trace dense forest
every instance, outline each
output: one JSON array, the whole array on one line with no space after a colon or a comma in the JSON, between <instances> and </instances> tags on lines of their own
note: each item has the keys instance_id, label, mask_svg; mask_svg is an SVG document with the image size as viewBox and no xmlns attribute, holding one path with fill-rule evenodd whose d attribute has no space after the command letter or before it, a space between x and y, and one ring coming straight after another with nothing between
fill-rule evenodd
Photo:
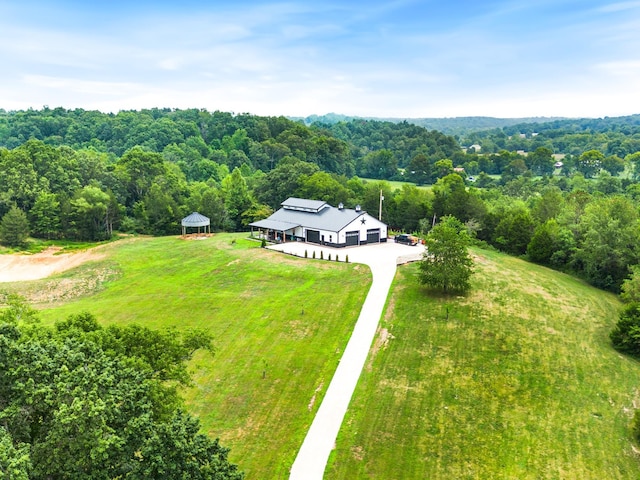
<instances>
[{"instance_id":1,"label":"dense forest","mask_svg":"<svg viewBox=\"0 0 640 480\"><path fill-rule=\"evenodd\" d=\"M266 217L289 196L319 199L352 207L358 204L377 217L381 189L385 196L381 218L395 230L424 233L443 215L452 215L464 222L476 241L582 277L599 287L617 292L633 265L640 263L638 218L640 162L639 116L599 120L566 120L515 126L467 135L476 142L491 141L501 135L529 142L492 152L483 145L465 152L455 137L408 123L358 119L308 125L282 117L264 117L197 110L156 109L108 114L93 111L48 109L0 113L0 240L6 245L20 245L29 236L45 239L105 240L118 232L164 235L180 233L180 219L195 210L210 218L214 230L242 231L254 220ZM571 142L570 152L561 159L546 141L561 130ZM386 180L406 180L426 189L407 183L397 190Z\"/></svg>"},{"instance_id":2,"label":"dense forest","mask_svg":"<svg viewBox=\"0 0 640 480\"><path fill-rule=\"evenodd\" d=\"M522 151L531 152L540 147L548 148L557 154L564 154L578 156L582 153L589 150L597 150L607 156L613 155L622 158L640 150L640 114L631 116L596 119L569 119L540 122L524 123L496 128L483 131L469 132L460 136L460 140L463 145L480 145L483 153L496 153L503 149L511 151Z\"/></svg>"},{"instance_id":3,"label":"dense forest","mask_svg":"<svg viewBox=\"0 0 640 480\"><path fill-rule=\"evenodd\" d=\"M531 152L540 147L549 148L554 154L567 154L578 155L587 150L596 149L607 155L615 155L622 157L638 151L640 140L640 114L621 117L587 118L572 119L547 117L515 118L475 117L391 119L384 120L393 123L408 123L454 136L460 144L467 147L473 145L480 146L483 153L497 153L501 150ZM314 115L301 119L308 125L319 123L331 125L339 123L347 123L365 119L334 114Z\"/></svg>"},{"instance_id":4,"label":"dense forest","mask_svg":"<svg viewBox=\"0 0 640 480\"><path fill-rule=\"evenodd\" d=\"M431 130L436 130L446 134L455 136L478 131L483 131L515 125L548 122L561 119L554 117L533 117L511 118L502 118L478 116L468 117L432 118L372 118L341 115L339 114L332 113L323 115L313 115L303 118L295 118L303 121L308 125L315 123L323 123L332 124L340 122L348 122L356 120L379 120L397 123L407 122Z\"/></svg>"}]
</instances>

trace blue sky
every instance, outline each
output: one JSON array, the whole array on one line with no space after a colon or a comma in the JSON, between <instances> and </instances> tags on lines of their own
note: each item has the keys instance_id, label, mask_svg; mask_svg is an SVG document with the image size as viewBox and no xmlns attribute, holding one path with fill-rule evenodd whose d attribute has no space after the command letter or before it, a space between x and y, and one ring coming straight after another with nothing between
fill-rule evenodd
<instances>
[{"instance_id":1,"label":"blue sky","mask_svg":"<svg viewBox=\"0 0 640 480\"><path fill-rule=\"evenodd\" d=\"M67 1L0 0L0 108L7 110L48 107L96 109L109 112L153 107L198 108L264 115L304 116L331 112L375 117L536 116L600 117L640 113L640 1L498 0L476 1L383 0L355 1L197 1Z\"/></svg>"}]
</instances>

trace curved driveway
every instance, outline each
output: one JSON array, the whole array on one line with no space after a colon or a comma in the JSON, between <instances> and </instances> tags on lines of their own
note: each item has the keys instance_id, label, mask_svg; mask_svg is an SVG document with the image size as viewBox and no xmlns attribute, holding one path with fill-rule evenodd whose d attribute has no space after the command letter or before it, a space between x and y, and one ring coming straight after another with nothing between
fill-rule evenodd
<instances>
[{"instance_id":1,"label":"curved driveway","mask_svg":"<svg viewBox=\"0 0 640 480\"><path fill-rule=\"evenodd\" d=\"M325 260L331 252L333 259L337 253L342 262L348 254L350 263L362 263L368 265L372 272L373 280L350 339L347 345L321 404L308 431L291 469L290 480L321 480L331 451L334 447L336 438L376 333L379 320L382 314L388 293L395 274L397 264L420 259L424 250L422 246L409 246L387 242L375 245L337 249L302 243L288 243L276 245L269 248L287 253L303 256L306 249L310 259L316 251L316 259L322 250Z\"/></svg>"}]
</instances>

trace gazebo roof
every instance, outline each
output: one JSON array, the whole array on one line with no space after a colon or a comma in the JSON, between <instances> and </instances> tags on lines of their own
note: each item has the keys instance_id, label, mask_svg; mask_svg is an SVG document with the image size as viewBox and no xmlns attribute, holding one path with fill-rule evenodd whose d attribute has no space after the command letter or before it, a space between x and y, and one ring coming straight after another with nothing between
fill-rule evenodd
<instances>
[{"instance_id":1,"label":"gazebo roof","mask_svg":"<svg viewBox=\"0 0 640 480\"><path fill-rule=\"evenodd\" d=\"M200 214L195 212L186 217L182 219L182 227L197 227L206 226L210 225L210 219L207 217Z\"/></svg>"}]
</instances>

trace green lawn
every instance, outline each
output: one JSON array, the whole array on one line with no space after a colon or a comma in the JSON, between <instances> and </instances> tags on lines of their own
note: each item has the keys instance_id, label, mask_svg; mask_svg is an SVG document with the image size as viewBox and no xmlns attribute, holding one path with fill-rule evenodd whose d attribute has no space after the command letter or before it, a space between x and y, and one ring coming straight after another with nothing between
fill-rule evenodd
<instances>
[{"instance_id":1,"label":"green lawn","mask_svg":"<svg viewBox=\"0 0 640 480\"><path fill-rule=\"evenodd\" d=\"M629 427L633 405L640 405L640 364L612 350L607 336L617 318L618 300L612 295L593 289L570 277L497 253L473 250L477 258L472 293L466 298L436 298L416 284L416 265L401 267L396 277L386 313L365 370L357 388L325 477L331 479L640 479L640 460L634 450Z\"/></svg>"},{"instance_id":2,"label":"green lawn","mask_svg":"<svg viewBox=\"0 0 640 480\"><path fill-rule=\"evenodd\" d=\"M248 479L288 478L289 469L324 394L354 325L370 283L370 270L359 265L299 259L259 248L259 244L236 234L222 234L203 241L185 241L175 237L131 239L101 247L107 257L53 279L8 285L13 290L22 288L28 293L59 288L67 281L97 277L106 281L77 289L83 296L55 303L38 305L44 322L49 323L75 312L89 310L104 323L139 323L154 328L205 327L213 333L217 354L197 354L191 365L195 386L184 393L189 409L200 418L205 431L231 448L230 459L246 472Z\"/></svg>"},{"instance_id":3,"label":"green lawn","mask_svg":"<svg viewBox=\"0 0 640 480\"><path fill-rule=\"evenodd\" d=\"M619 308L617 299L570 277L505 255L475 249L476 263L472 294L462 299L431 296L415 283L416 265L400 267L379 332L328 466L326 479L432 479L640 479L640 461L634 452L629 429L633 403L640 404L640 364L612 351L608 338ZM195 386L184 393L189 409L200 417L204 430L232 449L230 457L253 479L288 478L288 472L347 341L371 280L367 267L299 259L258 248L259 244L236 234L221 234L204 241L185 241L174 237L129 239L100 247L106 257L51 279L5 286L57 301L40 305L46 323L86 309L105 323L141 323L154 328L207 327L215 337L217 355L198 354L191 365Z\"/></svg>"},{"instance_id":4,"label":"green lawn","mask_svg":"<svg viewBox=\"0 0 640 480\"><path fill-rule=\"evenodd\" d=\"M417 186L412 182L399 181L383 180L367 178L361 178L361 180L372 183L383 182L389 185L394 190L398 190L402 189L403 185ZM422 185L417 187L418 189L425 190L431 190L432 185Z\"/></svg>"}]
</instances>

